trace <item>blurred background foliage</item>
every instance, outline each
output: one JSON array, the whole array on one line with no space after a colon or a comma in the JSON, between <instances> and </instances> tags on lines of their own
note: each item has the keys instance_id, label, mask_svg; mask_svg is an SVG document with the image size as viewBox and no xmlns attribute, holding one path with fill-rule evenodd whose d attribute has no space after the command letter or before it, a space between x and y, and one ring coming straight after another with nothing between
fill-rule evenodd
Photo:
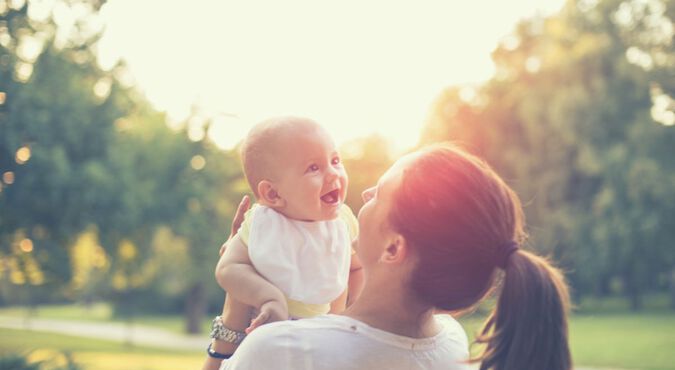
<instances>
[{"instance_id":1,"label":"blurred background foliage","mask_svg":"<svg viewBox=\"0 0 675 370\"><path fill-rule=\"evenodd\" d=\"M671 291L673 308L675 304L675 142L675 54L673 46L675 2L671 1L572 1L556 16L523 22L493 53L498 74L485 85L470 89L448 89L438 100L423 136L423 143L446 139L459 141L494 165L525 201L532 247L550 255L568 271L576 296L621 294L628 298L633 309L641 309L643 295L652 290Z\"/></svg>"},{"instance_id":2,"label":"blurred background foliage","mask_svg":"<svg viewBox=\"0 0 675 370\"><path fill-rule=\"evenodd\" d=\"M58 5L80 9L76 30L63 34L50 15L32 15L30 2L0 1L0 305L112 302L116 315L129 318L142 313L184 313L186 331L199 332L201 318L221 305L223 294L212 279L219 246L227 236L231 214L247 188L236 151L221 151L206 137L211 121L196 108L186 121L167 125L167 117L154 109L133 85L123 63L105 71L98 66L95 55L100 29L91 24L103 1L61 0ZM576 298L620 296L635 310L641 309L644 295L657 293L668 296L675 309L675 83L675 52L673 47L675 0L569 1L559 14L525 20L493 52L497 75L481 86L450 87L435 101L419 144L448 140L455 141L484 158L518 191L526 206L531 236L529 247L549 255L567 271ZM345 144L342 150L351 185L347 202L356 213L361 206L360 193L375 182L396 157L385 139L375 135Z\"/></svg>"}]
</instances>

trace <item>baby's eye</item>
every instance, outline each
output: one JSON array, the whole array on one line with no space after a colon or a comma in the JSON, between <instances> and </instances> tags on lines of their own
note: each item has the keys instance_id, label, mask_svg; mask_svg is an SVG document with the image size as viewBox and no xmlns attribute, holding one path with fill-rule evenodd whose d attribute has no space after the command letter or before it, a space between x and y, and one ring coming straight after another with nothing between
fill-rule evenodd
<instances>
[{"instance_id":1,"label":"baby's eye","mask_svg":"<svg viewBox=\"0 0 675 370\"><path fill-rule=\"evenodd\" d=\"M337 165L341 163L341 161L339 157L334 157L331 161L332 165Z\"/></svg>"},{"instance_id":2,"label":"baby's eye","mask_svg":"<svg viewBox=\"0 0 675 370\"><path fill-rule=\"evenodd\" d=\"M315 172L319 170L319 169L318 165L314 164L310 165L307 169L307 172Z\"/></svg>"}]
</instances>

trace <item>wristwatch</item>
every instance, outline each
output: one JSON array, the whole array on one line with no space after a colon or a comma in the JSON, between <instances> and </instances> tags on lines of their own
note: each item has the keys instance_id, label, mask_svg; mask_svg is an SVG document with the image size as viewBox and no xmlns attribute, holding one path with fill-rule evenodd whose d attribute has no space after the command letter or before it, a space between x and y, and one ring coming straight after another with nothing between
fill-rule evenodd
<instances>
[{"instance_id":1,"label":"wristwatch","mask_svg":"<svg viewBox=\"0 0 675 370\"><path fill-rule=\"evenodd\" d=\"M222 316L216 316L213 320L211 330L210 337L214 339L220 340L234 344L239 345L243 341L246 336L244 332L235 331L224 326L222 320Z\"/></svg>"}]
</instances>

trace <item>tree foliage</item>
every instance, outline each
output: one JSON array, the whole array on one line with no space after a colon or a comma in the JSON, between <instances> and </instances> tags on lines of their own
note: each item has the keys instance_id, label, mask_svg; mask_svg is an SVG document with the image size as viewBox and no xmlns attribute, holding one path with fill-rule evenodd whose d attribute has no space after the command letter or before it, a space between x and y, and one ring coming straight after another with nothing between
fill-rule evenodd
<instances>
[{"instance_id":1,"label":"tree foliage","mask_svg":"<svg viewBox=\"0 0 675 370\"><path fill-rule=\"evenodd\" d=\"M102 3L97 1L57 1L55 7L89 9L73 30L64 33L49 15L38 20L31 16L31 2L5 7L0 22L0 165L0 263L0 295L5 300L19 293L29 302L38 300L112 297L120 313L132 313L146 305L184 305L190 331L196 331L209 299L222 304L222 293L213 282L212 272L234 208L245 188L236 153L219 151L208 139L193 141L186 135L192 118L175 130L168 127L163 113L156 112L136 90L120 82L126 70L120 63L111 70L102 70L93 51L99 34L87 28L87 20L95 16ZM167 256L167 251L180 252L181 262ZM209 130L209 121L201 120L201 130ZM23 51L30 46L35 49L30 56ZM96 259L96 269L89 266Z\"/></svg>"},{"instance_id":2,"label":"tree foliage","mask_svg":"<svg viewBox=\"0 0 675 370\"><path fill-rule=\"evenodd\" d=\"M106 200L99 196L99 191L113 182L114 174L106 168L109 161L108 148L114 137L113 122L127 113L130 103L125 91L116 81L112 72L103 71L97 65L92 51L83 43L60 47L55 44L55 24L49 19L39 22L28 17L29 4L25 3L18 9L6 8L0 23L3 40L0 50L0 90L3 94L0 109L0 171L3 175L0 196L0 250L4 254L16 254L14 246L17 232L32 243L33 254L44 270L46 283L60 284L70 279L67 248L76 234L89 224ZM34 48L31 53L22 50Z\"/></svg>"},{"instance_id":3,"label":"tree foliage","mask_svg":"<svg viewBox=\"0 0 675 370\"><path fill-rule=\"evenodd\" d=\"M439 98L423 135L423 143L445 138L459 141L488 159L518 191L525 201L534 247L552 255L568 269L577 294L591 293L606 294L616 285L630 297L634 308L639 308L641 294L654 286L662 288L675 265L674 237L675 188L675 139L674 114L675 54L673 50L673 20L675 1L628 1L606 0L597 2L569 1L560 13L550 17L525 20L493 53L496 70L495 78L475 90L449 89Z\"/></svg>"}]
</instances>

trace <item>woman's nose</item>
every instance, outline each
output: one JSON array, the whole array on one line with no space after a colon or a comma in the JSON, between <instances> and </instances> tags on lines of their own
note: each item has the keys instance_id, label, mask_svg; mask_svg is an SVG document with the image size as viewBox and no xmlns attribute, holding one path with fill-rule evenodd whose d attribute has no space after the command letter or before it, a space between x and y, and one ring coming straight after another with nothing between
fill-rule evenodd
<instances>
[{"instance_id":1,"label":"woman's nose","mask_svg":"<svg viewBox=\"0 0 675 370\"><path fill-rule=\"evenodd\" d=\"M365 202L369 201L373 196L374 188L369 188L362 192L362 200Z\"/></svg>"}]
</instances>

